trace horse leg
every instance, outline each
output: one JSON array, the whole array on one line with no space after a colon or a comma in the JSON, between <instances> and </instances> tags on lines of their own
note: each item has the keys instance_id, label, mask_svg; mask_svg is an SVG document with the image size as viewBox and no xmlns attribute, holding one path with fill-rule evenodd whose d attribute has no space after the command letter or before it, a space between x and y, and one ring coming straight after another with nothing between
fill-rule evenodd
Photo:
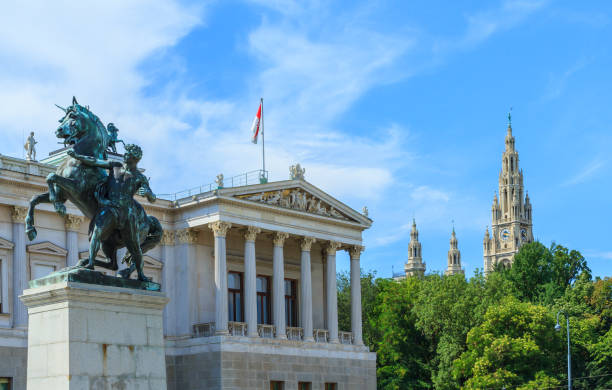
<instances>
[{"instance_id":1,"label":"horse leg","mask_svg":"<svg viewBox=\"0 0 612 390\"><path fill-rule=\"evenodd\" d=\"M104 211L96 215L93 226L93 230L90 239L90 243L89 258L81 260L79 263L80 266L93 270L96 263L95 258L100 248L101 242L106 239L113 230L115 226L115 219L112 213Z\"/></svg>"},{"instance_id":2,"label":"horse leg","mask_svg":"<svg viewBox=\"0 0 612 390\"><path fill-rule=\"evenodd\" d=\"M99 264L100 262L96 261L96 265L99 265L114 271L118 270L117 260L116 245L114 241L113 242L112 237L102 242L102 249L104 253L109 260L109 263Z\"/></svg>"},{"instance_id":3,"label":"horse leg","mask_svg":"<svg viewBox=\"0 0 612 390\"><path fill-rule=\"evenodd\" d=\"M134 267L137 272L138 276L138 280L143 281L150 281L144 274L143 269L143 257L141 248L140 243L140 233L138 229L138 224L133 220L129 221L128 238L124 241L126 242L126 246L131 256L131 264L129 269L125 273L129 277L133 268ZM125 277L123 272L121 275Z\"/></svg>"},{"instance_id":4,"label":"horse leg","mask_svg":"<svg viewBox=\"0 0 612 390\"><path fill-rule=\"evenodd\" d=\"M49 203L49 193L42 193L44 194L37 195L32 198L29 206L27 215L25 221L26 229L26 233L30 242L36 238L37 234L36 228L34 226L34 211L36 206L41 203Z\"/></svg>"},{"instance_id":5,"label":"horse leg","mask_svg":"<svg viewBox=\"0 0 612 390\"><path fill-rule=\"evenodd\" d=\"M65 200L61 195L61 191L70 194L76 194L81 190L79 190L77 182L71 179L65 178L55 173L50 173L47 178L47 182L49 189L49 201L53 203L55 210L62 216L66 214L66 208L64 204Z\"/></svg>"}]
</instances>

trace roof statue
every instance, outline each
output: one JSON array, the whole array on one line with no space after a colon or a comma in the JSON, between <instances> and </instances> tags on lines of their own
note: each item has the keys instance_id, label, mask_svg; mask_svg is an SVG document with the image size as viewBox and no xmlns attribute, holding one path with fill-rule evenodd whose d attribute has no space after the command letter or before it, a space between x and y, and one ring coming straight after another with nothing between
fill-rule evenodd
<instances>
[{"instance_id":1,"label":"roof statue","mask_svg":"<svg viewBox=\"0 0 612 390\"><path fill-rule=\"evenodd\" d=\"M298 162L297 164L290 166L289 171L290 169L290 174L291 180L305 180L304 176L305 172L305 168L302 168L300 164Z\"/></svg>"},{"instance_id":2,"label":"roof statue","mask_svg":"<svg viewBox=\"0 0 612 390\"><path fill-rule=\"evenodd\" d=\"M215 183L218 189L220 189L224 187L224 175L221 173L219 173L216 177Z\"/></svg>"},{"instance_id":3,"label":"roof statue","mask_svg":"<svg viewBox=\"0 0 612 390\"><path fill-rule=\"evenodd\" d=\"M60 107L64 113L55 134L71 147L66 162L58 167L56 172L48 176L49 191L32 198L26 219L26 233L30 241L37 237L37 232L34 223L34 210L39 203L51 203L60 215L66 215L65 202L69 200L91 221L89 230L90 238L89 258L81 260L77 266L57 272L73 275L91 283L112 283L116 285L155 290L161 289L158 284L149 282L143 272L143 254L154 247L160 242L163 232L160 222L154 217L146 215L143 207L132 197L139 191L152 203L157 198L151 190L147 179L136 166L142 157L142 149L136 145L125 145L124 163L107 160L107 153L114 145L113 131L109 132L96 115L73 98L72 105L64 109ZM119 274L125 280L136 270L138 280L143 283L122 283L112 279L120 279L93 272L95 265L117 271L117 250L124 247L128 250L122 260L130 265ZM99 249L103 251L108 261L95 260ZM114 168L121 168L116 175Z\"/></svg>"},{"instance_id":4,"label":"roof statue","mask_svg":"<svg viewBox=\"0 0 612 390\"><path fill-rule=\"evenodd\" d=\"M24 145L24 149L26 150L26 159L29 161L36 161L36 150L35 145L39 142L35 141L34 134L34 132L30 132L30 134L26 141Z\"/></svg>"},{"instance_id":5,"label":"roof statue","mask_svg":"<svg viewBox=\"0 0 612 390\"><path fill-rule=\"evenodd\" d=\"M369 218L369 211L367 207L368 206L364 206L362 210L362 213L364 216Z\"/></svg>"}]
</instances>

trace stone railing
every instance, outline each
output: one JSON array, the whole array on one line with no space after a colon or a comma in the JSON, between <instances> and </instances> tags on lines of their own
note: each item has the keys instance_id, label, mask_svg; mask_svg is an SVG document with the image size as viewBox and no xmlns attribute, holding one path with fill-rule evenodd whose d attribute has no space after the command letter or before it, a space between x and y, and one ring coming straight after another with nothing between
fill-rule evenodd
<instances>
[{"instance_id":1,"label":"stone railing","mask_svg":"<svg viewBox=\"0 0 612 390\"><path fill-rule=\"evenodd\" d=\"M247 334L247 324L244 322L237 322L229 321L228 324L228 330L230 335L233 336L246 336Z\"/></svg>"},{"instance_id":2,"label":"stone railing","mask_svg":"<svg viewBox=\"0 0 612 390\"><path fill-rule=\"evenodd\" d=\"M276 329L274 325L262 324L258 324L258 331L259 337L266 338L274 338L276 331Z\"/></svg>"},{"instance_id":3,"label":"stone railing","mask_svg":"<svg viewBox=\"0 0 612 390\"><path fill-rule=\"evenodd\" d=\"M352 332L340 331L338 333L339 338L339 342L342 344L353 344L353 336Z\"/></svg>"},{"instance_id":4,"label":"stone railing","mask_svg":"<svg viewBox=\"0 0 612 390\"><path fill-rule=\"evenodd\" d=\"M209 322L205 323L193 324L193 337L210 337L214 335L215 331L215 322Z\"/></svg>"},{"instance_id":5,"label":"stone railing","mask_svg":"<svg viewBox=\"0 0 612 390\"><path fill-rule=\"evenodd\" d=\"M313 335L315 342L319 342L324 343L328 342L328 330L326 329L314 329L313 331Z\"/></svg>"},{"instance_id":6,"label":"stone railing","mask_svg":"<svg viewBox=\"0 0 612 390\"><path fill-rule=\"evenodd\" d=\"M55 172L56 168L57 167L46 164L34 161L28 161L23 159L0 155L0 169L4 169L17 172L34 175L45 177L49 174Z\"/></svg>"},{"instance_id":7,"label":"stone railing","mask_svg":"<svg viewBox=\"0 0 612 390\"><path fill-rule=\"evenodd\" d=\"M303 336L303 328L299 327L287 327L286 332L288 340L293 340L297 341L302 340Z\"/></svg>"}]
</instances>

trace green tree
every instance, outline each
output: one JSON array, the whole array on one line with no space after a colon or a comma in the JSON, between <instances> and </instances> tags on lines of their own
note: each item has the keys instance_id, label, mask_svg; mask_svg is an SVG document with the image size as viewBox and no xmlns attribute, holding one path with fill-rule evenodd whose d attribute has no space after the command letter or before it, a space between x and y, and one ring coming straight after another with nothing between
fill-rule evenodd
<instances>
[{"instance_id":1,"label":"green tree","mask_svg":"<svg viewBox=\"0 0 612 390\"><path fill-rule=\"evenodd\" d=\"M402 389L426 389L431 388L430 379L431 375L429 363L432 356L428 341L416 327L416 316L413 310L418 299L419 291L423 283L419 278L411 277L401 282L387 281L379 283L380 291L377 301L377 308L373 324L381 333L381 338L378 344L377 357L378 362L377 377L379 389L397 390Z\"/></svg>"},{"instance_id":2,"label":"green tree","mask_svg":"<svg viewBox=\"0 0 612 390\"><path fill-rule=\"evenodd\" d=\"M515 297L509 297L500 304L491 306L486 313L483 323L470 330L467 337L467 350L454 363L453 375L466 389L497 388L505 387L527 386L544 380L553 381L562 360L562 344L558 342L560 337L554 330L554 319L549 310L542 306L519 302Z\"/></svg>"}]
</instances>

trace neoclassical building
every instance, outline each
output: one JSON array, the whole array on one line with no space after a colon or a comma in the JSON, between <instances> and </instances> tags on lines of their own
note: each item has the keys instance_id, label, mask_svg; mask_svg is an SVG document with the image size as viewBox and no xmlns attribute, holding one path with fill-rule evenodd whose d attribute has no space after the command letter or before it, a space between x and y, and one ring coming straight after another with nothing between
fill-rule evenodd
<instances>
[{"instance_id":1,"label":"neoclassical building","mask_svg":"<svg viewBox=\"0 0 612 390\"><path fill-rule=\"evenodd\" d=\"M505 142L505 149L502 155L502 167L499 177L499 200L496 192L493 200L491 233L486 229L483 242L484 260L484 267L485 273L491 272L498 263L509 267L513 262L514 256L523 244L533 241L532 222L532 207L528 194L524 188L523 179L523 171L519 167L519 159L518 152L515 148L515 139L512 133L511 118L509 114L509 120Z\"/></svg>"},{"instance_id":2,"label":"neoclassical building","mask_svg":"<svg viewBox=\"0 0 612 390\"><path fill-rule=\"evenodd\" d=\"M371 226L371 220L303 179L303 171L289 180L224 188L222 182L148 203L144 198L138 198L148 213L157 217L164 227L163 243L145 255L145 274L160 282L170 301L164 312L164 331L168 389L376 389L376 356L364 346L362 338L360 272L360 255L363 250L362 232ZM29 200L33 195L46 191L45 177L63 157L55 153L44 164L0 155L0 383L10 381L14 390L25 390L28 313L19 298L29 281L78 262L88 251L88 222L73 205L68 204L68 215L63 219L48 205L39 205L35 214L38 237L32 242L26 241L24 221ZM350 258L351 292L351 329L339 329L336 277L338 251L347 251Z\"/></svg>"}]
</instances>

